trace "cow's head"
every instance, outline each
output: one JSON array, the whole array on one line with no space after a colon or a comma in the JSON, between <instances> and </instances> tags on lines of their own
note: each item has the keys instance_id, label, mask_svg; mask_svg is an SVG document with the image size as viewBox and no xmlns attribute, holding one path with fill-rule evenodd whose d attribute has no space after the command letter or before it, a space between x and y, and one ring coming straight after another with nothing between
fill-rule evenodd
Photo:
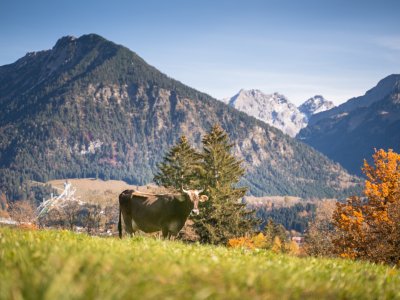
<instances>
[{"instance_id":1,"label":"cow's head","mask_svg":"<svg viewBox=\"0 0 400 300\"><path fill-rule=\"evenodd\" d=\"M200 202L198 201L203 202L208 200L208 196L204 195L199 195L205 190L185 190L182 186L182 191L186 194L187 194L190 200L193 204L194 206L192 210L192 212L196 214L197 215L199 214L198 203Z\"/></svg>"}]
</instances>

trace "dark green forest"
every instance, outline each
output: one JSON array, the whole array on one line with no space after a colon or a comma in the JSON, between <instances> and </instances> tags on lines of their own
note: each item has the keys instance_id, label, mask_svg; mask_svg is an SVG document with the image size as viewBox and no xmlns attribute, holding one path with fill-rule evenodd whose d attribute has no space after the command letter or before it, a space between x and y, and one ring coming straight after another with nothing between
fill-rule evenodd
<instances>
[{"instance_id":1,"label":"dark green forest","mask_svg":"<svg viewBox=\"0 0 400 300\"><path fill-rule=\"evenodd\" d=\"M300 233L303 233L307 230L309 222L312 222L314 217L316 208L315 204L311 203L298 203L294 205L289 207L279 207L270 209L266 207L261 207L256 210L256 215L261 221L260 230L264 229L270 219L275 223L280 224L284 226L286 230L294 230Z\"/></svg>"}]
</instances>

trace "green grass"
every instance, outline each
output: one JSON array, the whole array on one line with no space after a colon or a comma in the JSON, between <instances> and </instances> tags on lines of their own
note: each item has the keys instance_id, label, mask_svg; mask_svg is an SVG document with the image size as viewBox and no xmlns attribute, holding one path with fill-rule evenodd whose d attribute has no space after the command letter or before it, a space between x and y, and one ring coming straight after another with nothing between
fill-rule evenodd
<instances>
[{"instance_id":1,"label":"green grass","mask_svg":"<svg viewBox=\"0 0 400 300\"><path fill-rule=\"evenodd\" d=\"M389 299L400 299L400 275L399 270L380 265L336 259L297 258L286 255L279 255L266 251L233 250L222 247L183 244L179 242L165 241L141 237L120 240L115 238L97 238L65 231L31 231L0 227L0 299L208 299Z\"/></svg>"}]
</instances>

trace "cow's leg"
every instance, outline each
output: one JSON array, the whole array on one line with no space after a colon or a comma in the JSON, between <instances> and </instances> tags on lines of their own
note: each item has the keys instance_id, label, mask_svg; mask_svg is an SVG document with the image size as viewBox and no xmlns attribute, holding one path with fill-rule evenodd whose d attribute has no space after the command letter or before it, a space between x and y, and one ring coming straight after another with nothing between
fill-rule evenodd
<instances>
[{"instance_id":1,"label":"cow's leg","mask_svg":"<svg viewBox=\"0 0 400 300\"><path fill-rule=\"evenodd\" d=\"M164 239L169 239L170 237L170 231L169 233L168 227L163 227L162 230L162 235Z\"/></svg>"},{"instance_id":2,"label":"cow's leg","mask_svg":"<svg viewBox=\"0 0 400 300\"><path fill-rule=\"evenodd\" d=\"M134 232L132 225L132 220L133 222L131 215L127 213L123 211L122 210L123 221L124 219L125 228L126 232L132 237L132 236Z\"/></svg>"},{"instance_id":3,"label":"cow's leg","mask_svg":"<svg viewBox=\"0 0 400 300\"><path fill-rule=\"evenodd\" d=\"M175 240L175 239L179 232L182 228L184 224L183 222L176 220L171 222L170 222L168 226L169 235L171 240Z\"/></svg>"}]
</instances>

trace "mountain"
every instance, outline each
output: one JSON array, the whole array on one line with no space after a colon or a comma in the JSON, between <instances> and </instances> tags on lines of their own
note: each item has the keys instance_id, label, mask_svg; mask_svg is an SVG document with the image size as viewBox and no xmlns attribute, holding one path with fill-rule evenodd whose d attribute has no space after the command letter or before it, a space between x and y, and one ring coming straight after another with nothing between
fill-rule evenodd
<instances>
[{"instance_id":1,"label":"mountain","mask_svg":"<svg viewBox=\"0 0 400 300\"><path fill-rule=\"evenodd\" d=\"M335 105L330 101L326 100L323 96L319 95L317 95L307 100L302 104L298 107L299 111L303 113L307 118L309 120L311 116L321 112L326 111L332 109Z\"/></svg>"},{"instance_id":2,"label":"mountain","mask_svg":"<svg viewBox=\"0 0 400 300\"><path fill-rule=\"evenodd\" d=\"M333 160L338 162L353 174L361 175L361 167L364 159L370 159L374 151L374 148L393 149L399 153L400 149L400 75L391 75L381 80L374 88L366 92L364 96L350 99L345 103L328 111L317 114L311 117L308 126L300 131L297 137L311 146L325 154Z\"/></svg>"},{"instance_id":3,"label":"mountain","mask_svg":"<svg viewBox=\"0 0 400 300\"><path fill-rule=\"evenodd\" d=\"M328 111L313 115L308 122L312 125L320 120L325 119L336 116L343 113L348 113L359 108L366 107L370 106L373 103L382 99L389 94L399 86L399 74L393 74L379 81L375 87L367 91L364 96L355 97L350 99L344 103Z\"/></svg>"},{"instance_id":4,"label":"mountain","mask_svg":"<svg viewBox=\"0 0 400 300\"><path fill-rule=\"evenodd\" d=\"M278 93L266 94L257 89L247 90L242 89L228 101L229 105L272 126L278 128L293 138L300 130L302 128L306 126L307 122L305 117L294 104L290 103L286 97Z\"/></svg>"},{"instance_id":5,"label":"mountain","mask_svg":"<svg viewBox=\"0 0 400 300\"><path fill-rule=\"evenodd\" d=\"M243 159L247 172L242 183L248 185L253 195L293 195L305 197L339 197L352 192L359 180L344 171L341 167L310 147L284 134L280 131L205 94L195 90L167 76L148 64L134 52L94 34L77 37L62 37L51 50L30 53L13 63L0 67L0 161L0 188L11 200L33 196L42 200L43 192L31 185L31 180L45 182L51 179L94 177L104 179L120 179L132 184L144 184L150 182L156 169L164 154L182 135L186 135L194 146L200 147L202 135L218 122L228 133L235 146L234 154Z\"/></svg>"}]
</instances>

